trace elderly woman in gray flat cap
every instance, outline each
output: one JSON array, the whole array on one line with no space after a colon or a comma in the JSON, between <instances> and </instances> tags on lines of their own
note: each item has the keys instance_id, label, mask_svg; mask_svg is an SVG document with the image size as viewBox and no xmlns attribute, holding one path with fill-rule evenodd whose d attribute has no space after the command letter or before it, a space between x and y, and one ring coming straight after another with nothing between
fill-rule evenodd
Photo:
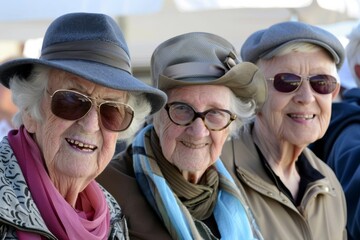
<instances>
[{"instance_id":1,"label":"elderly woman in gray flat cap","mask_svg":"<svg viewBox=\"0 0 360 240\"><path fill-rule=\"evenodd\" d=\"M239 63L234 47L222 37L208 33L194 32L177 36L160 44L153 53L151 63L153 84L167 93L168 101L164 108L153 116L153 122L138 133L129 148L114 159L98 179L114 196L120 204L128 221L131 239L263 239L242 195L219 158L224 142L231 136L237 133L242 124L248 120L263 103L266 97L266 84L263 76L253 63ZM121 184L126 184L128 189L120 188Z\"/></svg>"},{"instance_id":2,"label":"elderly woman in gray flat cap","mask_svg":"<svg viewBox=\"0 0 360 240\"><path fill-rule=\"evenodd\" d=\"M0 66L0 81L12 90L14 101L19 110L14 121L18 129L11 130L0 142L0 207L0 239L128 239L128 229L120 208L115 199L94 180L103 170L113 156L117 140L132 136L142 124L146 115L162 108L166 101L166 94L141 82L131 75L128 49L122 33L115 21L108 16L102 14L82 13L70 13L57 18L49 27L44 38L40 59L19 59L8 62Z\"/></svg>"},{"instance_id":3,"label":"elderly woman in gray flat cap","mask_svg":"<svg viewBox=\"0 0 360 240\"><path fill-rule=\"evenodd\" d=\"M322 137L327 129L329 124L332 100L336 97L339 91L339 78L337 72L344 59L344 48L335 36L321 28L298 22L283 22L253 33L245 42L241 49L241 56L244 61L249 61L257 64L266 77L268 85L268 98L263 106L256 116L254 121L241 131L240 138L226 145L221 157L232 174L237 177L237 183L244 188L250 207L254 213L255 218L265 239L290 239L294 240L313 239L346 239L346 210L344 194L338 181L331 169L311 151L306 147L311 143Z\"/></svg>"}]
</instances>

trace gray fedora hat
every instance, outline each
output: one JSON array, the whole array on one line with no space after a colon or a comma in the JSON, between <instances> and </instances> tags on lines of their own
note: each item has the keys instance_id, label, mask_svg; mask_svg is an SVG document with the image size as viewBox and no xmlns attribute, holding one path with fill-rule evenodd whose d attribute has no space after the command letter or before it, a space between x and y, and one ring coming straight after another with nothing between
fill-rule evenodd
<instances>
[{"instance_id":1,"label":"gray fedora hat","mask_svg":"<svg viewBox=\"0 0 360 240\"><path fill-rule=\"evenodd\" d=\"M160 109L167 102L167 97L165 93L144 83L133 76L131 72L131 67L129 51L122 32L117 23L110 17L104 14L88 13L70 13L59 17L52 22L48 28L44 37L40 59L28 58L18 59L7 62L0 66L0 77L1 83L8 88L10 78L16 75L25 79L28 77L34 65L44 65L68 72L79 76L97 84L114 89L135 92L140 92L145 93L152 106L152 113Z\"/></svg>"},{"instance_id":2,"label":"gray fedora hat","mask_svg":"<svg viewBox=\"0 0 360 240\"><path fill-rule=\"evenodd\" d=\"M159 45L153 53L151 60L151 72L153 84L161 90L165 90L177 87L189 85L223 85L228 87L234 92L236 96L245 101L255 100L258 109L262 106L267 96L267 86L263 75L255 65L249 62L240 62L233 45L229 42L219 36L210 33L198 32L192 32L177 36L166 41Z\"/></svg>"},{"instance_id":3,"label":"gray fedora hat","mask_svg":"<svg viewBox=\"0 0 360 240\"><path fill-rule=\"evenodd\" d=\"M328 51L333 58L339 70L344 61L345 51L343 46L336 36L322 28L301 22L289 21L275 24L266 29L260 30L249 36L241 47L240 53L242 60L255 63L260 59L268 59L274 56L275 53L281 48L289 44L300 42L305 42L314 44L324 48L324 49Z\"/></svg>"}]
</instances>

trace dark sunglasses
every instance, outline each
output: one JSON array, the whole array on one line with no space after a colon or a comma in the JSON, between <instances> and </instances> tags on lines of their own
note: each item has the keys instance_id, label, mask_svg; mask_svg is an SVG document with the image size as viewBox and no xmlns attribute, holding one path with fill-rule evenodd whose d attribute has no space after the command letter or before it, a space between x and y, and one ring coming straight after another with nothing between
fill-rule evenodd
<instances>
[{"instance_id":1,"label":"dark sunglasses","mask_svg":"<svg viewBox=\"0 0 360 240\"><path fill-rule=\"evenodd\" d=\"M289 73L278 73L272 78L267 79L273 81L273 85L276 90L280 92L287 93L291 93L296 91L300 87L302 82L304 79L308 80L311 86L314 91L320 94L328 94L333 92L336 88L338 83L336 78L330 75L322 74L311 76L303 77L295 74Z\"/></svg>"},{"instance_id":2,"label":"dark sunglasses","mask_svg":"<svg viewBox=\"0 0 360 240\"><path fill-rule=\"evenodd\" d=\"M219 131L224 129L231 124L230 123L236 119L236 115L227 110L223 109L219 109L213 108L203 112L197 112L189 105L185 103L179 102L167 103L164 108L167 112L170 119L174 124L182 126L188 126L198 118L201 118L208 129L212 131Z\"/></svg>"},{"instance_id":3,"label":"dark sunglasses","mask_svg":"<svg viewBox=\"0 0 360 240\"><path fill-rule=\"evenodd\" d=\"M132 107L124 103L113 101L103 101L99 104L97 100L76 91L63 89L60 89L55 91L52 95L48 92L52 100L51 103L51 110L53 114L60 118L67 120L73 121L78 120L82 118L89 112L93 105L97 106L99 109L100 121L103 126L108 130L118 132L126 130L130 125L133 119L134 113Z\"/></svg>"}]
</instances>

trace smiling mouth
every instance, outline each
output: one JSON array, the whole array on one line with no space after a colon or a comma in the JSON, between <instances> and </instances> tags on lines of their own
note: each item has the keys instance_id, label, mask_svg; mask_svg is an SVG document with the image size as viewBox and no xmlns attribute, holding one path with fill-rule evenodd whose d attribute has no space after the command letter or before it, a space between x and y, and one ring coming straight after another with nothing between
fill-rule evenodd
<instances>
[{"instance_id":1,"label":"smiling mouth","mask_svg":"<svg viewBox=\"0 0 360 240\"><path fill-rule=\"evenodd\" d=\"M187 142L181 141L181 143L187 147L195 149L199 149L204 147L208 145L207 143L199 144L194 144Z\"/></svg>"},{"instance_id":2,"label":"smiling mouth","mask_svg":"<svg viewBox=\"0 0 360 240\"><path fill-rule=\"evenodd\" d=\"M87 144L84 143L79 141L67 138L66 137L66 141L74 148L79 149L83 151L93 151L97 149L97 147L93 145Z\"/></svg>"},{"instance_id":3,"label":"smiling mouth","mask_svg":"<svg viewBox=\"0 0 360 240\"><path fill-rule=\"evenodd\" d=\"M299 119L310 120L315 118L315 115L313 114L288 114L288 116L294 119Z\"/></svg>"}]
</instances>

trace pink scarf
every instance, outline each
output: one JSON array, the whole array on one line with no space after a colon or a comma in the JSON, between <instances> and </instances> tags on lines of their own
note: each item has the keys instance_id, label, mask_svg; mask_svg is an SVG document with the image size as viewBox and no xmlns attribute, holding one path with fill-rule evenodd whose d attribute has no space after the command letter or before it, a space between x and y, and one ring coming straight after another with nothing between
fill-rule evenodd
<instances>
[{"instance_id":1,"label":"pink scarf","mask_svg":"<svg viewBox=\"0 0 360 240\"><path fill-rule=\"evenodd\" d=\"M36 205L39 209L41 215L50 231L59 239L85 239L90 240L107 239L110 228L110 216L109 209L104 194L96 182L93 181L79 194L75 209L65 201L53 184L49 177L45 168L43 158L38 146L23 126L18 130L13 130L9 132L8 137L10 144L18 161ZM17 230L18 239L41 239L41 236L28 232L24 232Z\"/></svg>"}]
</instances>

